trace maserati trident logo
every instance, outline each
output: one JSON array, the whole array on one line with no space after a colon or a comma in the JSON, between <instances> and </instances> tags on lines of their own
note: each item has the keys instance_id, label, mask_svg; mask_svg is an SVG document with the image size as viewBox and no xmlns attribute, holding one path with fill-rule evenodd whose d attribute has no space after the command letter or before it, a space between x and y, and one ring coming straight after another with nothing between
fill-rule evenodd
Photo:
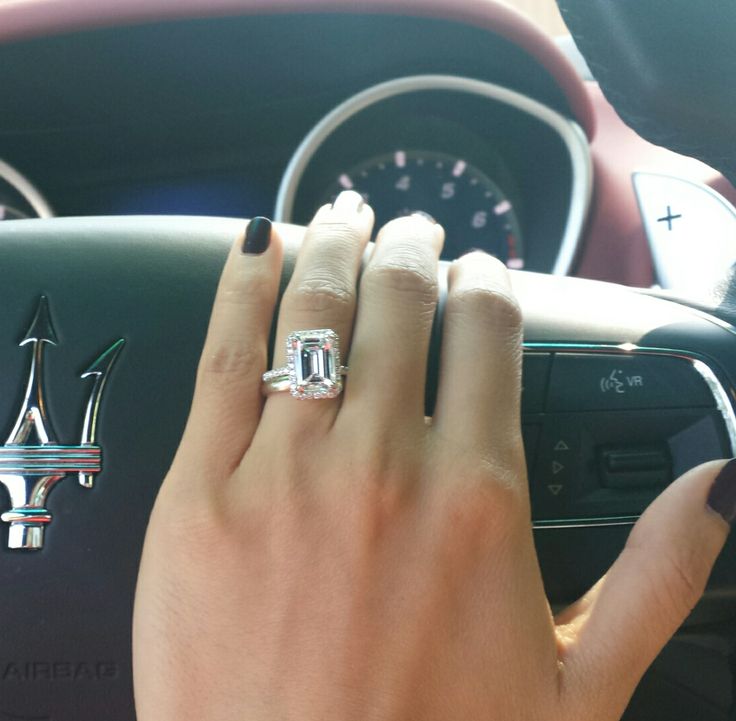
<instances>
[{"instance_id":1,"label":"maserati trident logo","mask_svg":"<svg viewBox=\"0 0 736 721\"><path fill-rule=\"evenodd\" d=\"M0 447L0 482L7 489L12 507L0 516L0 520L8 524L8 548L34 550L43 548L45 526L52 521L52 515L46 508L48 496L57 483L74 473L82 487L92 488L96 474L102 470L102 452L96 441L98 418L102 394L110 371L124 344L124 339L118 340L100 355L80 377L93 379L82 425L79 445L61 445L48 417L44 391L44 374L43 363L45 346L57 344L57 337L52 325L46 297L41 297L34 319L20 346L31 345L30 369L24 399L14 426L4 446Z\"/></svg>"}]
</instances>

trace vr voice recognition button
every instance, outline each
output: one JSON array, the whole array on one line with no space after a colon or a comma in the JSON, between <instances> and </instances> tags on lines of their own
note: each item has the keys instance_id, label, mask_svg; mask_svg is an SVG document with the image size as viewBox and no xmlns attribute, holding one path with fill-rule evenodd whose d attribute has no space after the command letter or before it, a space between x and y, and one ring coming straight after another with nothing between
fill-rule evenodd
<instances>
[{"instance_id":1,"label":"vr voice recognition button","mask_svg":"<svg viewBox=\"0 0 736 721\"><path fill-rule=\"evenodd\" d=\"M687 359L669 356L638 354L594 354L558 353L554 356L549 387L548 411L620 410L710 407L715 405L714 399L705 382Z\"/></svg>"}]
</instances>

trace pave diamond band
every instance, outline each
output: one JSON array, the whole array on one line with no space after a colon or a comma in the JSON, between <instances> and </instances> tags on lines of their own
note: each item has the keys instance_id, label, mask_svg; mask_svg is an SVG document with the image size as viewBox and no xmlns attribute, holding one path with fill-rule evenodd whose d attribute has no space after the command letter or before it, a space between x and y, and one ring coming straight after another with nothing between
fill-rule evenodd
<instances>
[{"instance_id":1,"label":"pave diamond band","mask_svg":"<svg viewBox=\"0 0 736 721\"><path fill-rule=\"evenodd\" d=\"M284 391L289 391L293 397L300 399L313 399L334 398L343 391L343 378L348 369L340 364L339 336L331 328L291 332L287 338L286 343L287 366L271 370L263 374L263 392L267 394Z\"/></svg>"},{"instance_id":2,"label":"pave diamond band","mask_svg":"<svg viewBox=\"0 0 736 721\"><path fill-rule=\"evenodd\" d=\"M291 381L289 372L287 366L282 368L274 369L263 375L264 393L268 395L279 392L291 391ZM341 366L340 371L340 375L345 376L348 371L347 367ZM311 397L299 393L297 397L302 398Z\"/></svg>"}]
</instances>

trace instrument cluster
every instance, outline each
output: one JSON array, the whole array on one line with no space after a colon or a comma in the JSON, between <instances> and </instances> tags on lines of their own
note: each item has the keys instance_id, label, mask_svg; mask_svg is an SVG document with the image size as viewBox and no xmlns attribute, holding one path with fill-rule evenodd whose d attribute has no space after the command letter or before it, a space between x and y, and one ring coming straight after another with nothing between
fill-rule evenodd
<instances>
[{"instance_id":1,"label":"instrument cluster","mask_svg":"<svg viewBox=\"0 0 736 721\"><path fill-rule=\"evenodd\" d=\"M343 188L359 191L376 211L377 227L394 218L418 212L429 214L446 228L446 241L443 258L451 260L472 249L481 249L503 260L511 268L561 274L569 272L581 234L590 196L591 174L587 141L576 124L528 97L494 84L453 76L416 76L387 81L351 97L318 122L294 154L283 178L277 203L276 220L305 224L319 206L332 201Z\"/></svg>"},{"instance_id":2,"label":"instrument cluster","mask_svg":"<svg viewBox=\"0 0 736 721\"><path fill-rule=\"evenodd\" d=\"M275 220L306 225L319 206L331 202L342 189L356 189L374 208L377 228L394 218L419 212L428 214L446 228L445 259L452 260L473 249L481 249L503 260L510 268L565 275L571 271L587 212L592 184L589 148L584 133L575 122L527 95L490 82L458 76L425 74L388 80L363 90L334 106L304 137L284 169L275 199ZM59 214L110 214L171 213L248 216L253 210L253 198L259 196L258 209L268 202L268 190L231 167L232 187L223 188L222 167L203 174L152 181L143 177L122 183L97 183L76 189L70 196L77 205L59 199ZM4 162L0 166L0 220L51 216L50 205L28 179Z\"/></svg>"}]
</instances>

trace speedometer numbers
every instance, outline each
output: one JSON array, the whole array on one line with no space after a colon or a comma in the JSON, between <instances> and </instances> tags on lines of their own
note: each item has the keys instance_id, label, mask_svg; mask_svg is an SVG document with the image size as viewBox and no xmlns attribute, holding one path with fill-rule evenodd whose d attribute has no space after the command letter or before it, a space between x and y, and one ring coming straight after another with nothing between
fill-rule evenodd
<instances>
[{"instance_id":1,"label":"speedometer numbers","mask_svg":"<svg viewBox=\"0 0 736 721\"><path fill-rule=\"evenodd\" d=\"M524 268L524 256L517 218L512 202L487 175L464 159L445 153L398 149L394 152L374 157L342 173L328 190L326 196L333 200L342 189L353 189L362 194L375 210L377 227L394 218L421 212L427 213L443 225L447 234L442 258L456 258L471 249L481 249L499 258L511 268Z\"/></svg>"}]
</instances>

